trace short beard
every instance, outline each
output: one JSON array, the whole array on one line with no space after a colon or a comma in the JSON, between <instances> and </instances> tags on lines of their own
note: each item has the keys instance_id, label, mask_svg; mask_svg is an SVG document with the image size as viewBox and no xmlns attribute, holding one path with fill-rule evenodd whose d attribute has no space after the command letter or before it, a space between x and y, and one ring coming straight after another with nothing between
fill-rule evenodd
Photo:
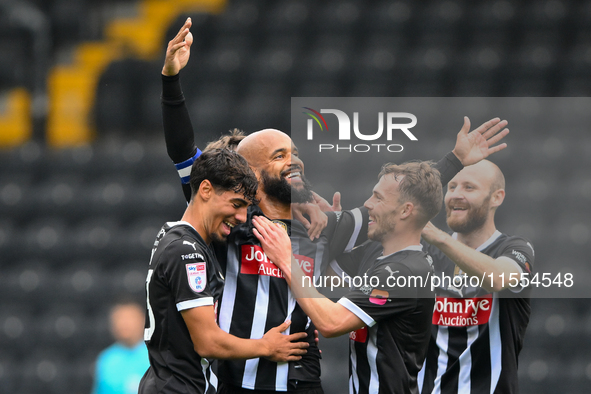
<instances>
[{"instance_id":1,"label":"short beard","mask_svg":"<svg viewBox=\"0 0 591 394\"><path fill-rule=\"evenodd\" d=\"M301 175L303 186L302 188L295 188L290 185L284 177L272 177L267 171L261 170L261 176L262 190L270 197L284 204L299 203L305 203L313 201L313 197L311 189L311 185L308 180Z\"/></svg>"},{"instance_id":2,"label":"short beard","mask_svg":"<svg viewBox=\"0 0 591 394\"><path fill-rule=\"evenodd\" d=\"M477 209L469 213L465 221L459 222L450 221L449 216L449 212L446 207L446 210L448 213L447 223L451 230L457 233L461 234L465 234L470 233L482 227L485 223L487 219L489 210L489 204L491 196L488 196L483 202L481 206Z\"/></svg>"},{"instance_id":3,"label":"short beard","mask_svg":"<svg viewBox=\"0 0 591 394\"><path fill-rule=\"evenodd\" d=\"M210 235L212 243L218 245L225 245L227 242L227 237L223 237L221 236L217 233L214 233Z\"/></svg>"},{"instance_id":4,"label":"short beard","mask_svg":"<svg viewBox=\"0 0 591 394\"><path fill-rule=\"evenodd\" d=\"M391 213L387 216L383 218L384 222L379 224L377 222L373 225L379 227L375 229L370 235L368 231L368 238L374 241L381 243L385 238L388 233L394 232L396 223L392 217L395 213Z\"/></svg>"}]
</instances>

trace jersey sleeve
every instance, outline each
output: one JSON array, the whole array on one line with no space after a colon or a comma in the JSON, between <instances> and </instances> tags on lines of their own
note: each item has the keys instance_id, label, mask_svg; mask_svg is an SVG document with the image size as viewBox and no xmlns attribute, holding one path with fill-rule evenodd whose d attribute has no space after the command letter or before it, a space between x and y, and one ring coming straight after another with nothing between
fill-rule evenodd
<instances>
[{"instance_id":1,"label":"jersey sleeve","mask_svg":"<svg viewBox=\"0 0 591 394\"><path fill-rule=\"evenodd\" d=\"M194 140L194 133L189 114L185 103L185 99L181 87L179 74L172 76L168 76L162 75L162 96L161 98L164 133L167 151L169 156L173 162L181 178L183 191L188 202L191 196L191 192L189 184L189 179L192 163L202 153L197 147Z\"/></svg>"},{"instance_id":2,"label":"jersey sleeve","mask_svg":"<svg viewBox=\"0 0 591 394\"><path fill-rule=\"evenodd\" d=\"M524 273L532 273L534 265L534 258L535 254L533 246L528 240L520 237L511 237L504 246L502 251L498 256L508 257L517 263Z\"/></svg>"},{"instance_id":3,"label":"jersey sleeve","mask_svg":"<svg viewBox=\"0 0 591 394\"><path fill-rule=\"evenodd\" d=\"M354 276L358 273L360 265L366 253L368 242L363 244L355 247L351 250L341 254L337 257L335 261L339 269L340 269L350 276Z\"/></svg>"},{"instance_id":4,"label":"jersey sleeve","mask_svg":"<svg viewBox=\"0 0 591 394\"><path fill-rule=\"evenodd\" d=\"M367 240L367 228L369 220L369 215L366 207L361 207L350 210L334 213L334 224L331 225L331 216L329 216L329 223L326 234L330 245L329 249L331 260L342 253L352 250L356 246L360 245Z\"/></svg>"},{"instance_id":5,"label":"jersey sleeve","mask_svg":"<svg viewBox=\"0 0 591 394\"><path fill-rule=\"evenodd\" d=\"M436 168L440 173L441 177L440 177L442 185L446 186L456 174L464 168L461 162L455 155L452 151L448 153L432 167Z\"/></svg>"},{"instance_id":6,"label":"jersey sleeve","mask_svg":"<svg viewBox=\"0 0 591 394\"><path fill-rule=\"evenodd\" d=\"M498 257L504 257L509 258L516 263L524 274L532 275L534 266L534 258L535 254L533 246L528 240L520 237L510 237L505 243ZM525 283L521 283L517 286L510 286L506 289L512 293L516 294L521 292L525 287Z\"/></svg>"},{"instance_id":7,"label":"jersey sleeve","mask_svg":"<svg viewBox=\"0 0 591 394\"><path fill-rule=\"evenodd\" d=\"M410 270L403 264L390 263L379 267L368 274L368 283L378 284L374 287L365 285L358 289L353 290L339 300L338 303L342 305L362 320L367 326L371 327L381 320L388 318L394 315L401 314L411 311L416 307L418 290L411 286L397 286L396 283L402 284L404 280L408 281L412 274ZM404 276L407 279L397 279ZM376 277L379 282L376 282Z\"/></svg>"},{"instance_id":8,"label":"jersey sleeve","mask_svg":"<svg viewBox=\"0 0 591 394\"><path fill-rule=\"evenodd\" d=\"M169 245L161 257L165 280L172 295L178 311L189 309L202 306L214 305L213 293L208 280L208 271L214 268L207 260L207 254L199 246L194 239L187 237L182 237Z\"/></svg>"}]
</instances>

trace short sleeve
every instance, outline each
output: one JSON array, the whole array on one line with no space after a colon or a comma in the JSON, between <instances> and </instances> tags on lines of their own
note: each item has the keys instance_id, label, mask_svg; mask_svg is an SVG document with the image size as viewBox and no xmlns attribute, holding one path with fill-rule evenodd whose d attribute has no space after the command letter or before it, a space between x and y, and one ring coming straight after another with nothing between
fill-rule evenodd
<instances>
[{"instance_id":1,"label":"short sleeve","mask_svg":"<svg viewBox=\"0 0 591 394\"><path fill-rule=\"evenodd\" d=\"M369 219L368 210L364 207L360 207L352 210L332 213L329 217L334 216L336 220L331 220L325 232L330 244L330 255L332 259L344 252L350 251L356 246L361 244L367 240L367 226Z\"/></svg>"},{"instance_id":2,"label":"short sleeve","mask_svg":"<svg viewBox=\"0 0 591 394\"><path fill-rule=\"evenodd\" d=\"M338 302L357 316L370 327L381 320L399 314L406 313L416 308L418 289L410 284L411 277L415 277L405 265L394 263L388 264L383 264L368 273L367 278L368 286L364 285L350 292L339 300Z\"/></svg>"},{"instance_id":3,"label":"short sleeve","mask_svg":"<svg viewBox=\"0 0 591 394\"><path fill-rule=\"evenodd\" d=\"M511 237L506 243L498 257L504 257L509 258L515 262L520 268L523 273L531 275L533 270L535 253L532 243L525 239L520 237ZM515 294L522 292L521 291L525 288L526 284L524 282L517 286L511 286L506 289Z\"/></svg>"},{"instance_id":4,"label":"short sleeve","mask_svg":"<svg viewBox=\"0 0 591 394\"><path fill-rule=\"evenodd\" d=\"M189 237L183 237L169 244L161 258L161 262L164 272L164 279L168 286L175 303L178 311L214 304L213 295L208 278L208 273L213 267L208 260L208 256L196 240Z\"/></svg>"},{"instance_id":5,"label":"short sleeve","mask_svg":"<svg viewBox=\"0 0 591 394\"><path fill-rule=\"evenodd\" d=\"M507 257L513 260L517 263L524 273L532 273L534 265L534 258L535 254L533 246L528 240L520 237L511 237L504 246L502 251L499 256Z\"/></svg>"},{"instance_id":6,"label":"short sleeve","mask_svg":"<svg viewBox=\"0 0 591 394\"><path fill-rule=\"evenodd\" d=\"M367 243L362 244L364 245L360 245L347 252L343 253L336 258L336 262L339 268L343 271L350 276L357 275L362 262L366 255L369 244Z\"/></svg>"}]
</instances>

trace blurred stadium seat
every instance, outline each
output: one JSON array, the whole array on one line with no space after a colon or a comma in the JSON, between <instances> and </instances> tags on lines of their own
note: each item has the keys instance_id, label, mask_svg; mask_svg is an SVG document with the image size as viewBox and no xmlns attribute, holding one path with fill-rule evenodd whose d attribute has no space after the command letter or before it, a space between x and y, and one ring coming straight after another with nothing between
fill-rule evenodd
<instances>
[{"instance_id":1,"label":"blurred stadium seat","mask_svg":"<svg viewBox=\"0 0 591 394\"><path fill-rule=\"evenodd\" d=\"M94 357L110 340L106 318L108 306L116 294L129 293L143 298L144 272L156 232L165 221L179 219L185 206L178 179L166 154L161 134L160 101L160 71L164 47L188 16L192 16L194 41L191 61L181 76L199 147L234 127L251 131L269 126L290 131L289 97L317 96L521 96L526 121L511 123L510 152L497 157L507 176L507 200L498 214L500 230L530 237L535 246L541 268L572 270L580 280L591 280L589 261L591 182L591 140L587 126L591 111L566 100L552 125L537 124L535 114L553 108L529 108L527 96L588 96L591 91L591 2L570 0L392 1L230 0L220 15L182 9L164 29L165 33L157 59L137 58L137 50L125 47L117 57L107 48L100 59L107 62L90 97L89 123L96 127L96 140L71 149L52 150L38 137L14 149L0 151L0 393L89 393ZM532 316L520 364L521 393L582 393L591 383L591 362L581 351L588 352L591 329L591 310L587 299L558 300L534 299ZM136 0L29 0L50 20L52 65L66 63L80 54L74 48L86 40L98 43L109 35L104 30L113 17L133 18L147 2ZM0 91L21 87L32 90L34 77L32 32L13 22L9 0L0 2ZM343 342L326 341L324 378L326 394L347 390L340 367L347 369ZM354 169L334 176L346 179L356 174ZM367 197L360 190L354 201Z\"/></svg>"}]
</instances>

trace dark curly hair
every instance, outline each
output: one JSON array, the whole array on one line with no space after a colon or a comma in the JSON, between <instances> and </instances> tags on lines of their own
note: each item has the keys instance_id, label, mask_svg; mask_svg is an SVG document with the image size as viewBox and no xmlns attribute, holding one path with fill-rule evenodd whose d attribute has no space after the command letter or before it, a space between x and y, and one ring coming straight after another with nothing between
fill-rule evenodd
<instances>
[{"instance_id":1,"label":"dark curly hair","mask_svg":"<svg viewBox=\"0 0 591 394\"><path fill-rule=\"evenodd\" d=\"M235 151L238 145L247 135L241 130L236 128L228 132L230 134L223 135L217 140L208 143L203 152L215 149L221 149L225 148L230 150Z\"/></svg>"},{"instance_id":2,"label":"dark curly hair","mask_svg":"<svg viewBox=\"0 0 591 394\"><path fill-rule=\"evenodd\" d=\"M190 182L192 197L196 194L201 184L205 179L209 180L217 191L231 191L244 194L245 199L253 204L257 204L256 194L258 186L257 178L244 158L238 154L227 149L211 149L201 154L195 161L192 166L190 178Z\"/></svg>"}]
</instances>

